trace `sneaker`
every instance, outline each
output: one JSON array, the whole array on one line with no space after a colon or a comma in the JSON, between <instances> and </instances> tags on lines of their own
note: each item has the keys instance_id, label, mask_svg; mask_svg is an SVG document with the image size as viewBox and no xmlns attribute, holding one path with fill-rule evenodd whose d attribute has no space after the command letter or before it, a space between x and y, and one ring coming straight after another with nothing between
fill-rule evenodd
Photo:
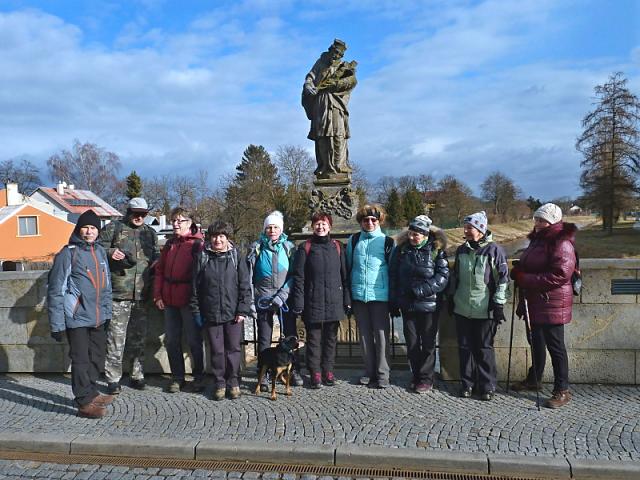
<instances>
[{"instance_id":1,"label":"sneaker","mask_svg":"<svg viewBox=\"0 0 640 480\"><path fill-rule=\"evenodd\" d=\"M216 401L221 401L225 399L225 388L216 388L213 393L212 399Z\"/></svg>"},{"instance_id":2,"label":"sneaker","mask_svg":"<svg viewBox=\"0 0 640 480\"><path fill-rule=\"evenodd\" d=\"M241 395L240 387L238 386L234 386L236 387L231 387L229 391L229 398L232 400L238 399Z\"/></svg>"},{"instance_id":3,"label":"sneaker","mask_svg":"<svg viewBox=\"0 0 640 480\"><path fill-rule=\"evenodd\" d=\"M365 375L366 376L361 376L359 379L359 384L364 386L369 385L370 381L370 379L369 377Z\"/></svg>"},{"instance_id":4,"label":"sneaker","mask_svg":"<svg viewBox=\"0 0 640 480\"><path fill-rule=\"evenodd\" d=\"M102 407L106 407L106 406L111 404L115 400L115 396L113 395L104 395L100 394L92 400L92 403Z\"/></svg>"},{"instance_id":5,"label":"sneaker","mask_svg":"<svg viewBox=\"0 0 640 480\"><path fill-rule=\"evenodd\" d=\"M490 392L485 392L480 395L480 399L483 401L491 401L494 397L494 392L492 391L488 391Z\"/></svg>"},{"instance_id":6,"label":"sneaker","mask_svg":"<svg viewBox=\"0 0 640 480\"><path fill-rule=\"evenodd\" d=\"M462 388L460 391L460 397L463 398L471 398L472 396L472 390L471 388L463 387Z\"/></svg>"},{"instance_id":7,"label":"sneaker","mask_svg":"<svg viewBox=\"0 0 640 480\"><path fill-rule=\"evenodd\" d=\"M271 378L270 372L267 371L264 376L263 375L262 381L260 384L260 392L268 392L270 388Z\"/></svg>"},{"instance_id":8,"label":"sneaker","mask_svg":"<svg viewBox=\"0 0 640 480\"><path fill-rule=\"evenodd\" d=\"M83 405L78 408L78 412L77 414L79 417L97 419L102 417L106 414L106 410L104 406L101 406L92 402Z\"/></svg>"},{"instance_id":9,"label":"sneaker","mask_svg":"<svg viewBox=\"0 0 640 480\"><path fill-rule=\"evenodd\" d=\"M291 376L291 378L290 385L298 387L303 386L304 382L302 375L297 371L293 369Z\"/></svg>"},{"instance_id":10,"label":"sneaker","mask_svg":"<svg viewBox=\"0 0 640 480\"><path fill-rule=\"evenodd\" d=\"M146 383L144 379L131 379L130 382L130 387L134 389L139 390L141 391L146 389Z\"/></svg>"},{"instance_id":11,"label":"sneaker","mask_svg":"<svg viewBox=\"0 0 640 480\"><path fill-rule=\"evenodd\" d=\"M121 387L119 383L120 382L111 382L107 384L107 393L110 395L117 395L121 393Z\"/></svg>"},{"instance_id":12,"label":"sneaker","mask_svg":"<svg viewBox=\"0 0 640 480\"><path fill-rule=\"evenodd\" d=\"M327 372L324 377L324 384L327 386L334 386L335 384L335 377L333 373L334 372Z\"/></svg>"},{"instance_id":13,"label":"sneaker","mask_svg":"<svg viewBox=\"0 0 640 480\"><path fill-rule=\"evenodd\" d=\"M544 404L545 407L553 409L561 407L567 404L571 400L572 396L569 390L563 390L559 391L553 391L551 398L547 399Z\"/></svg>"},{"instance_id":14,"label":"sneaker","mask_svg":"<svg viewBox=\"0 0 640 480\"><path fill-rule=\"evenodd\" d=\"M320 388L322 384L322 380L321 375L320 373L312 373L310 378L311 384L311 388L315 389L319 389Z\"/></svg>"},{"instance_id":15,"label":"sneaker","mask_svg":"<svg viewBox=\"0 0 640 480\"><path fill-rule=\"evenodd\" d=\"M433 385L421 382L415 386L415 392L419 394L423 394L428 392L432 390L432 386Z\"/></svg>"},{"instance_id":16,"label":"sneaker","mask_svg":"<svg viewBox=\"0 0 640 480\"><path fill-rule=\"evenodd\" d=\"M541 390L542 384L538 381L537 385L529 381L529 378L519 382L517 382L510 386L512 390L517 392L524 391L532 391Z\"/></svg>"},{"instance_id":17,"label":"sneaker","mask_svg":"<svg viewBox=\"0 0 640 480\"><path fill-rule=\"evenodd\" d=\"M168 393L178 393L181 389L181 387L184 382L184 381L173 380L168 386L166 389L167 394Z\"/></svg>"}]
</instances>

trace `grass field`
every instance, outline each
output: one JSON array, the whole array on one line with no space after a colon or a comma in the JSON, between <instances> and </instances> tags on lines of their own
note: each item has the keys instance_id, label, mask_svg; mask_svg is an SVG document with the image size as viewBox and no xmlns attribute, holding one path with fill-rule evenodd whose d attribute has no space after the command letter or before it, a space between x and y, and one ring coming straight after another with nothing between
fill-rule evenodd
<instances>
[{"instance_id":1,"label":"grass field","mask_svg":"<svg viewBox=\"0 0 640 480\"><path fill-rule=\"evenodd\" d=\"M607 232L603 231L600 223L594 224L579 231L576 240L576 248L579 253L581 258L640 258L640 230L633 229L633 222L622 222L614 226L612 235L608 235Z\"/></svg>"}]
</instances>

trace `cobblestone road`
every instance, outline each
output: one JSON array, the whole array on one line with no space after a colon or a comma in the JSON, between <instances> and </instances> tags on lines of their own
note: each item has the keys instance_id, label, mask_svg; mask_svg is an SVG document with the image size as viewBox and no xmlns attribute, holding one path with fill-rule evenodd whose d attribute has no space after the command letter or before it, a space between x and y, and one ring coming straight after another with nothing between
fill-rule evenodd
<instances>
[{"instance_id":1,"label":"cobblestone road","mask_svg":"<svg viewBox=\"0 0 640 480\"><path fill-rule=\"evenodd\" d=\"M0 426L4 432L26 432L60 434L123 435L131 437L168 437L182 439L201 439L285 442L314 445L324 444L336 446L347 444L419 448L471 452L620 460L640 460L640 389L636 387L572 385L574 400L566 407L556 410L535 410L535 394L505 394L500 391L492 402L457 398L457 384L440 383L431 394L419 395L406 392L407 372L397 372L392 386L385 390L372 390L355 384L357 371L337 372L340 379L336 386L313 390L295 387L293 397L280 396L274 403L264 394L258 397L249 392L256 385L253 378L245 379L242 398L235 401L212 402L209 398L211 385L205 394L167 394L162 389L169 381L160 377L151 378L149 388L142 393L126 387L105 418L96 421L77 418L73 407L69 379L60 375L42 376L0 375ZM545 397L551 393L548 385L541 394Z\"/></svg>"}]
</instances>

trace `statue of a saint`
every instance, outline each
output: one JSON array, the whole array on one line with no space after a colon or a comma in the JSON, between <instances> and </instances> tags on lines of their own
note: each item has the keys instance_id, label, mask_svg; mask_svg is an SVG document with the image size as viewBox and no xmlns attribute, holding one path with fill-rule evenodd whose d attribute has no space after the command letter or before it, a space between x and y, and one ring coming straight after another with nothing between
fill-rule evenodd
<instances>
[{"instance_id":1,"label":"statue of a saint","mask_svg":"<svg viewBox=\"0 0 640 480\"><path fill-rule=\"evenodd\" d=\"M352 172L349 162L349 157L347 140L350 136L349 125L349 113L347 108L351 92L356 85L356 74L357 61L347 62L341 61L348 46L342 41L336 38L327 51L323 53L306 76L302 94L302 104L308 118L311 122L311 126L308 138L315 141L315 148L317 167L314 173L319 178L330 178L336 174L348 174Z\"/></svg>"}]
</instances>

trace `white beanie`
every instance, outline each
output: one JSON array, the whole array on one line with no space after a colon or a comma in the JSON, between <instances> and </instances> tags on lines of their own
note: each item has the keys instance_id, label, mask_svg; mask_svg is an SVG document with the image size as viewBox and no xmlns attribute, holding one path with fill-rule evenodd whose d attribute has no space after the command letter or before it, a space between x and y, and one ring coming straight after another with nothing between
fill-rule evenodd
<instances>
[{"instance_id":1,"label":"white beanie","mask_svg":"<svg viewBox=\"0 0 640 480\"><path fill-rule=\"evenodd\" d=\"M551 224L556 224L562 220L562 211L560 207L552 203L546 203L540 207L536 210L533 216L535 218L539 218L548 222Z\"/></svg>"},{"instance_id":2,"label":"white beanie","mask_svg":"<svg viewBox=\"0 0 640 480\"><path fill-rule=\"evenodd\" d=\"M283 215L280 211L276 210L272 212L265 218L263 226L263 230L267 230L266 229L268 225L275 225L279 226L282 231L284 228L284 222Z\"/></svg>"},{"instance_id":3,"label":"white beanie","mask_svg":"<svg viewBox=\"0 0 640 480\"><path fill-rule=\"evenodd\" d=\"M484 235L486 233L488 226L488 220L485 211L482 211L471 214L464 218L464 224L469 224L472 226Z\"/></svg>"}]
</instances>

